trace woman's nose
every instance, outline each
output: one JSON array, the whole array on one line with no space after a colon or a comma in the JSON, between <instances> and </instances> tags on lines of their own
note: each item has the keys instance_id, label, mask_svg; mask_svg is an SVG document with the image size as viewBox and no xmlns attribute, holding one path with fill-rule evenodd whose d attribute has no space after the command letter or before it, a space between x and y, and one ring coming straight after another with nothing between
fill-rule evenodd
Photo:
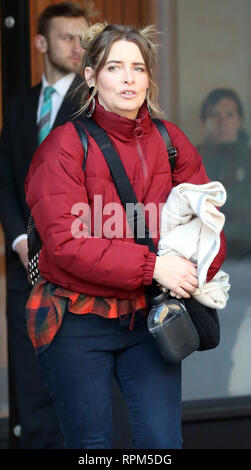
<instances>
[{"instance_id":1,"label":"woman's nose","mask_svg":"<svg viewBox=\"0 0 251 470\"><path fill-rule=\"evenodd\" d=\"M123 79L124 83L128 83L129 84L133 82L133 75L131 70L126 70L124 71L124 75Z\"/></svg>"}]
</instances>

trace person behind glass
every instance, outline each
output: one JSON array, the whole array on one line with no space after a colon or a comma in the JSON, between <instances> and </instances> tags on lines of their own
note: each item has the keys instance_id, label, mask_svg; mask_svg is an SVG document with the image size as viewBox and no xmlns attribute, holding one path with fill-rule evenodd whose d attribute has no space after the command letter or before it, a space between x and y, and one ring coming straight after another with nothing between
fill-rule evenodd
<instances>
[{"instance_id":1,"label":"person behind glass","mask_svg":"<svg viewBox=\"0 0 251 470\"><path fill-rule=\"evenodd\" d=\"M125 213L119 223L118 234L111 223L109 234L108 205L122 206L105 160L95 141L90 135L85 172L82 171L83 149L73 124L68 123L50 134L37 151L32 162L26 182L27 199L43 243L40 259L40 279L34 287L27 304L27 326L45 378L56 405L67 448L111 448L112 430L112 380L115 375L128 404L132 425L133 440L136 448L181 448L181 365L164 362L147 327L147 287L155 280L161 285L170 289L174 295L189 298L197 286L197 270L193 263L177 256L157 256L144 245L138 245L132 237L127 238ZM149 27L139 30L129 26L95 24L83 33L81 43L85 50L83 69L85 80L90 88L89 95L84 97L84 110L88 109L92 119L106 131L118 151L139 201L145 205L151 202L156 207L165 202L172 186L185 181L200 185L209 181L199 155L196 150L179 128L170 122L164 121L178 154L172 182L170 166L164 142L153 122L148 110L158 115L157 88L153 73L156 62L156 54L152 36L153 28ZM221 247L210 268L210 279L217 271L225 258L225 245L223 235ZM101 205L94 203L97 196L102 200L102 233L94 235L95 217L99 217ZM81 202L90 205L90 214L83 209L80 219L76 218L74 206ZM157 228L154 240L157 245L159 233ZM89 214L92 221L89 227Z\"/></svg>"},{"instance_id":2,"label":"person behind glass","mask_svg":"<svg viewBox=\"0 0 251 470\"><path fill-rule=\"evenodd\" d=\"M32 345L27 334L25 318L25 307L31 288L28 282L26 268L28 262L26 229L30 211L25 201L24 182L33 154L38 146L51 129L63 124L69 120L79 105L80 94L73 95L73 90L83 81L78 73L84 52L79 43L79 31L88 26L88 12L77 4L66 2L55 5L51 5L44 9L38 18L37 33L35 37L35 45L43 56L44 70L41 83L14 97L8 104L0 141L0 216L4 232L6 244L7 311L7 320L10 356L9 370L13 375L13 381L17 402L18 416L13 416L13 403L10 402L11 424L21 423L20 448L44 448L61 446L61 435L47 390L41 381L39 370Z\"/></svg>"},{"instance_id":3,"label":"person behind glass","mask_svg":"<svg viewBox=\"0 0 251 470\"><path fill-rule=\"evenodd\" d=\"M228 241L228 256L236 258L240 258L251 254L251 247L250 243L251 235L250 201L251 197L251 150L247 133L243 127L244 113L243 106L237 93L233 90L225 88L218 88L209 93L202 104L200 116L204 127L204 142L198 146L198 150L202 156L204 164L210 179L221 181L227 189L228 197L222 211L226 214L226 222L224 230Z\"/></svg>"}]
</instances>

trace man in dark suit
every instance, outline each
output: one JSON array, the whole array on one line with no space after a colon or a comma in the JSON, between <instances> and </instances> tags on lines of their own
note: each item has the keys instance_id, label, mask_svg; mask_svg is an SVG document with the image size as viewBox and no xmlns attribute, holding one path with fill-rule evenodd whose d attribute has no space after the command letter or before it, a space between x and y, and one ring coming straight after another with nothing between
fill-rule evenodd
<instances>
[{"instance_id":1,"label":"man in dark suit","mask_svg":"<svg viewBox=\"0 0 251 470\"><path fill-rule=\"evenodd\" d=\"M7 319L11 367L21 429L20 447L32 449L45 448L62 448L62 437L52 403L40 374L32 346L26 331L25 316L25 307L31 288L27 280L26 270L28 259L27 239L26 232L29 210L25 202L24 181L33 155L37 147L50 130L70 120L74 112L79 108L81 90L77 88L82 81L77 74L82 62L83 50L80 45L78 35L80 31L88 26L88 13L77 4L65 2L60 4L51 5L44 10L38 19L38 33L35 38L35 45L44 56L44 72L41 83L23 94L13 98L8 105L0 141L0 217L5 235L6 247L7 311ZM49 89L49 98L45 93ZM76 94L71 92L77 89Z\"/></svg>"}]
</instances>

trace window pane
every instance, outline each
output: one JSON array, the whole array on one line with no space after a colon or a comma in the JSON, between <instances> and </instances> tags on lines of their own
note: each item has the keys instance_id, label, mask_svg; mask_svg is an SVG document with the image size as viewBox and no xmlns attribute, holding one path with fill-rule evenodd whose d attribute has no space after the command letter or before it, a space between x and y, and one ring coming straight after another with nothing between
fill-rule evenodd
<instances>
[{"instance_id":1,"label":"window pane","mask_svg":"<svg viewBox=\"0 0 251 470\"><path fill-rule=\"evenodd\" d=\"M250 32L251 0L190 0L177 0L177 21L179 112L179 125L201 153L210 179L221 181L227 189L228 199L222 211L226 216L225 232L228 243L228 257L222 269L230 275L231 288L229 300L225 309L218 312L221 320L221 344L216 350L196 353L185 360L183 366L183 396L185 400L247 395L251 395L251 375L250 368L251 344L251 177L250 125L251 121L250 92Z\"/></svg>"}]
</instances>

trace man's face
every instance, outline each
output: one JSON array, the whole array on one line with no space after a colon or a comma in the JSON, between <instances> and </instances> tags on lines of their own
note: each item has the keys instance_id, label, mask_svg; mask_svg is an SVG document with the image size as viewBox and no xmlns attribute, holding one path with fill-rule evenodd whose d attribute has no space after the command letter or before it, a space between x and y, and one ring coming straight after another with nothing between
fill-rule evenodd
<instances>
[{"instance_id":1,"label":"man's face","mask_svg":"<svg viewBox=\"0 0 251 470\"><path fill-rule=\"evenodd\" d=\"M47 50L48 65L56 71L64 75L73 72L77 72L80 68L84 51L80 45L79 35L82 30L88 27L88 25L85 19L81 17L77 18L55 17L50 20L49 30L47 38L48 49Z\"/></svg>"}]
</instances>

